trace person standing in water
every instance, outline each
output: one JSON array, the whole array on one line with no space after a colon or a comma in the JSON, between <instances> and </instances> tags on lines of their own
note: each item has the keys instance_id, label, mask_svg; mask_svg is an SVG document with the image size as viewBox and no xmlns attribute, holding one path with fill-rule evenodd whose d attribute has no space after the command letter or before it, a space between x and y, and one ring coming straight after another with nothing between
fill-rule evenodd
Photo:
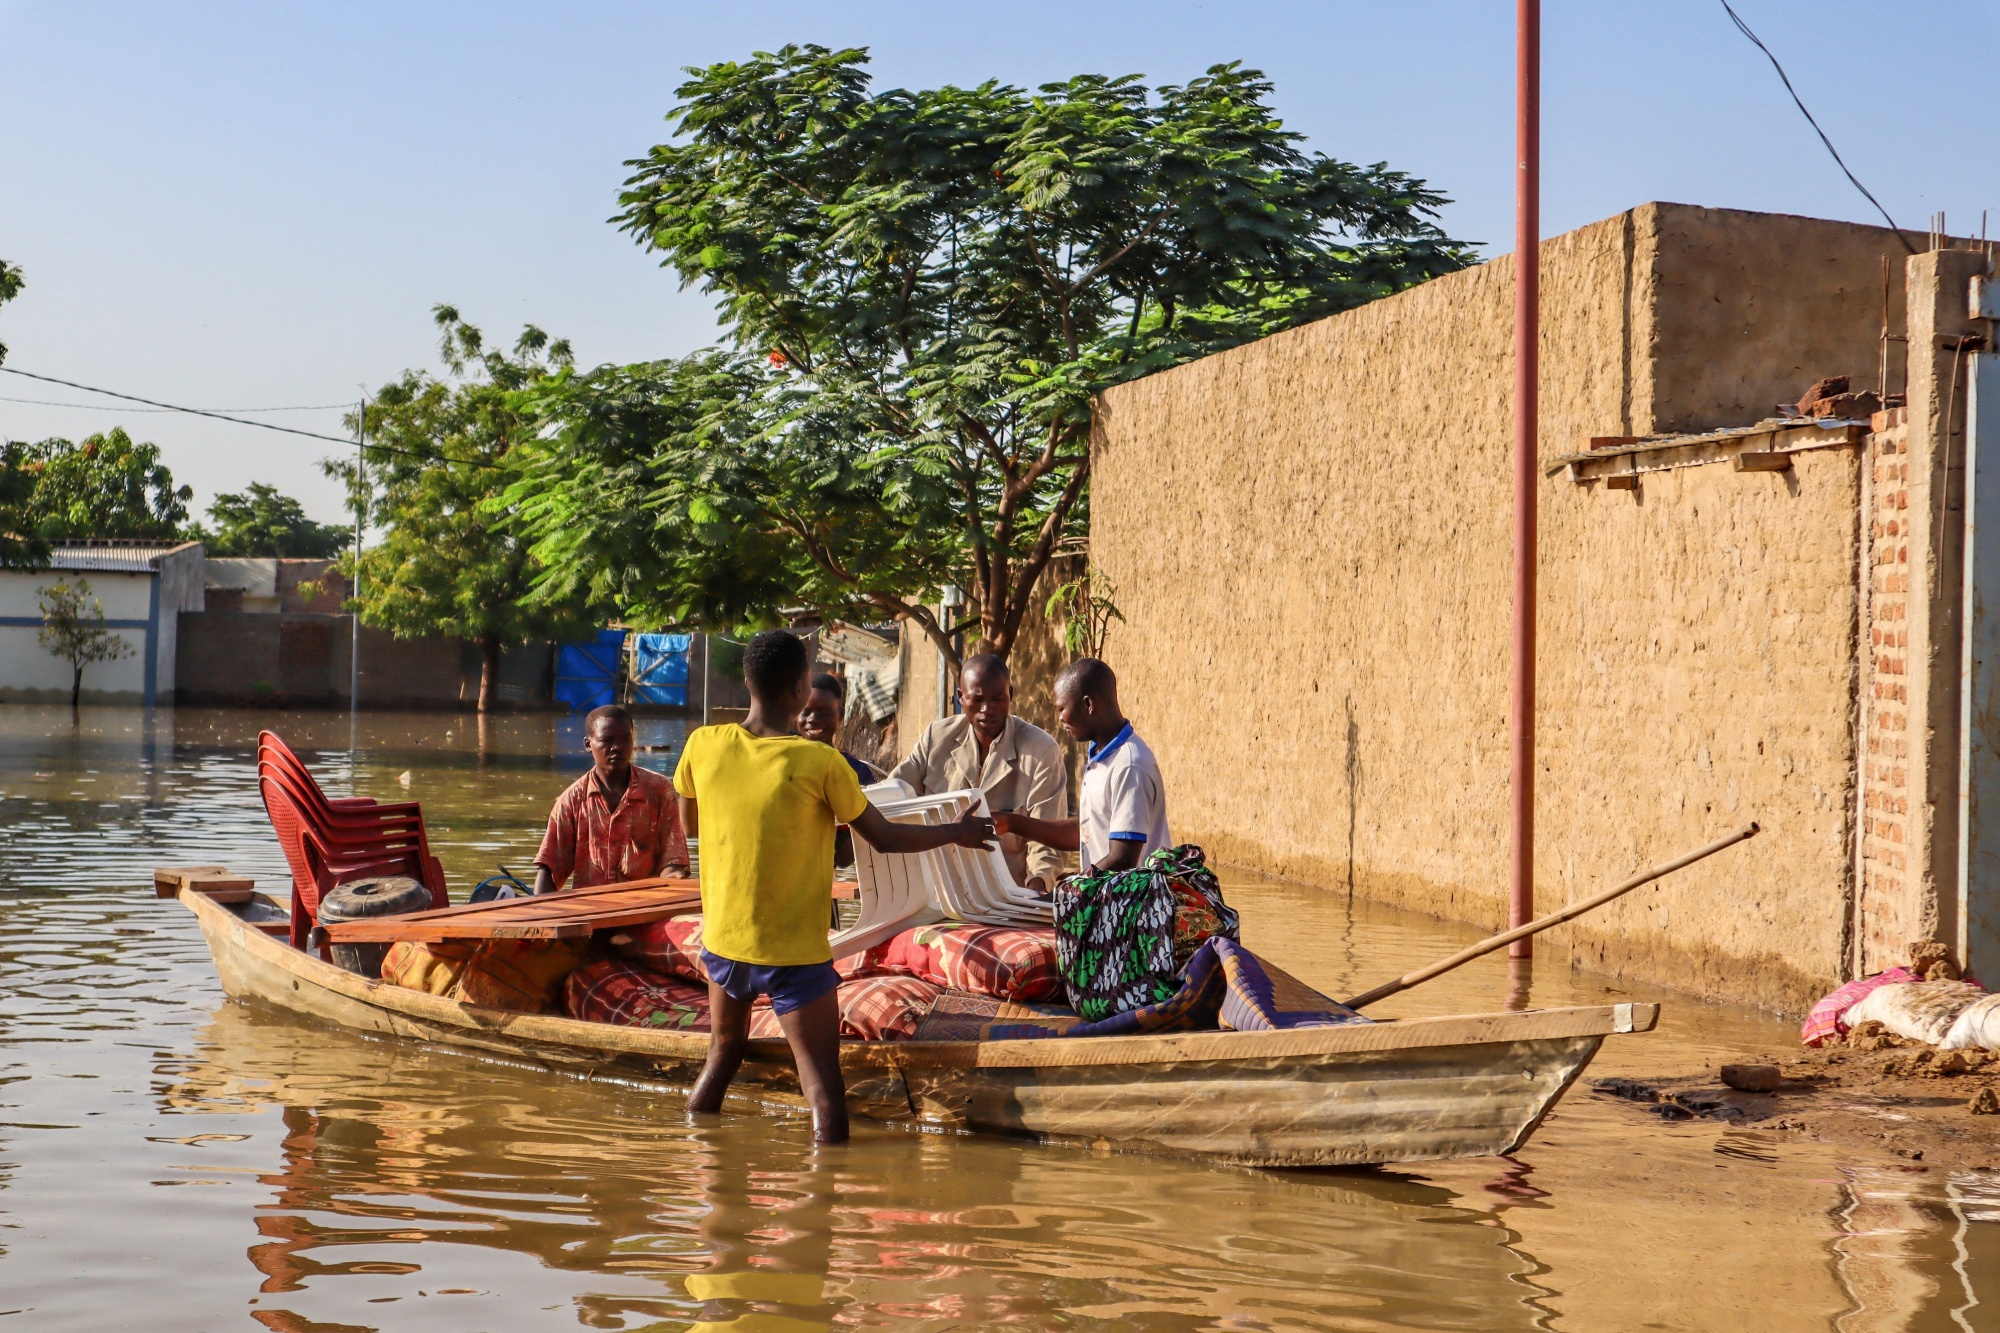
<instances>
[{"instance_id":1,"label":"person standing in water","mask_svg":"<svg viewBox=\"0 0 2000 1333\"><path fill-rule=\"evenodd\" d=\"M811 693L809 653L796 635L774 629L755 636L745 651L744 668L752 703L745 721L701 728L690 734L674 776L684 829L702 839L703 965L710 979L711 1037L707 1060L686 1105L691 1116L718 1112L745 1053L752 1001L766 994L792 1051L818 1143L844 1142L849 1132L839 1060L838 984L828 940L836 825L846 823L879 852L910 853L951 845L990 850L993 821L973 816L943 826L893 824L866 800L853 768L831 747L796 735L796 722Z\"/></svg>"}]
</instances>

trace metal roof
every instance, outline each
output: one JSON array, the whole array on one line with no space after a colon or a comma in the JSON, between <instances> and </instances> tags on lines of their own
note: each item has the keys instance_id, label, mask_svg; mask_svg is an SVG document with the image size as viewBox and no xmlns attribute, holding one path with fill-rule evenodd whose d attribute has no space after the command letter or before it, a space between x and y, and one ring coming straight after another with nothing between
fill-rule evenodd
<instances>
[{"instance_id":1,"label":"metal roof","mask_svg":"<svg viewBox=\"0 0 2000 1333\"><path fill-rule=\"evenodd\" d=\"M99 541L56 544L43 567L54 570L89 572L116 572L149 573L157 571L160 558L198 543L176 542Z\"/></svg>"}]
</instances>

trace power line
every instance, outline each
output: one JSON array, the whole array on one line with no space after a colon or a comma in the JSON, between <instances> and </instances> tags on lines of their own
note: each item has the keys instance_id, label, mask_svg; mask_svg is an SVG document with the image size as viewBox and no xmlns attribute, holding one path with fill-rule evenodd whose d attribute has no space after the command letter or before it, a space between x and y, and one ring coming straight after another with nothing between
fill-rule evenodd
<instances>
[{"instance_id":1,"label":"power line","mask_svg":"<svg viewBox=\"0 0 2000 1333\"><path fill-rule=\"evenodd\" d=\"M1803 103L1777 58L1736 12L1727 0L1718 0L1738 30L1766 55L1798 109L1815 131L1833 159L1856 189L1876 208L1908 252L1913 255L1918 252L1882 205L1847 166L1830 139Z\"/></svg>"},{"instance_id":2,"label":"power line","mask_svg":"<svg viewBox=\"0 0 2000 1333\"><path fill-rule=\"evenodd\" d=\"M58 378L25 371L0 364L1 372L145 405L160 410L201 416L241 425L335 443L347 447L357 446L356 440L266 422L247 420L216 411L184 407ZM474 459L452 460L441 455L429 455L381 444L364 444L363 449L416 459L422 463L458 462L501 471L499 464Z\"/></svg>"},{"instance_id":3,"label":"power line","mask_svg":"<svg viewBox=\"0 0 2000 1333\"><path fill-rule=\"evenodd\" d=\"M352 402L338 404L215 409L202 410L220 412L263 413L306 411L346 410L356 405ZM0 395L0 402L102 411L109 410L108 405L101 403L77 403ZM176 408L148 407L121 409L128 412L162 413L180 411Z\"/></svg>"}]
</instances>

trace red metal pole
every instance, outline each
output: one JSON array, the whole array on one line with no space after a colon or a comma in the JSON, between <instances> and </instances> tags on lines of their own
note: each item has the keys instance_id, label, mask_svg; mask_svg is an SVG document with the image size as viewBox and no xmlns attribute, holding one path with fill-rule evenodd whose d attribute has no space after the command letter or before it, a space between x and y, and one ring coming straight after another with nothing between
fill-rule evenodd
<instances>
[{"instance_id":1,"label":"red metal pole","mask_svg":"<svg viewBox=\"0 0 2000 1333\"><path fill-rule=\"evenodd\" d=\"M1534 919L1534 845L1536 648L1538 528L1539 136L1540 0L1517 0L1517 191L1515 265L1514 510L1511 735L1511 824L1510 929ZM1510 946L1510 957L1532 957L1532 939L1521 939Z\"/></svg>"}]
</instances>

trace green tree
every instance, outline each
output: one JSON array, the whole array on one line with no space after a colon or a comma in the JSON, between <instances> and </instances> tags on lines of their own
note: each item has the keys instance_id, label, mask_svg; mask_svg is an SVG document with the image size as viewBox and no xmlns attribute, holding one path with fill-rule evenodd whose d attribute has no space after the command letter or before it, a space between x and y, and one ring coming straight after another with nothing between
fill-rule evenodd
<instances>
[{"instance_id":1,"label":"green tree","mask_svg":"<svg viewBox=\"0 0 2000 1333\"><path fill-rule=\"evenodd\" d=\"M378 391L363 407L370 450L363 480L349 461L331 459L322 466L343 480L386 536L363 555L357 609L363 621L401 636L446 635L472 640L482 646L481 711L496 707L502 647L531 638L556 637L582 628L582 606L557 598L527 599L538 568L524 538L491 507L509 477L508 460L535 431L516 403L520 391L573 360L568 344L528 325L510 353L486 348L484 335L446 304L435 307L447 377L413 369Z\"/></svg>"},{"instance_id":2,"label":"green tree","mask_svg":"<svg viewBox=\"0 0 2000 1333\"><path fill-rule=\"evenodd\" d=\"M72 709L79 707L83 669L91 663L131 656L132 648L124 638L106 629L102 602L93 595L88 580L79 578L73 585L62 580L38 589L38 605L44 621L37 635L43 648L72 666Z\"/></svg>"},{"instance_id":3,"label":"green tree","mask_svg":"<svg viewBox=\"0 0 2000 1333\"><path fill-rule=\"evenodd\" d=\"M25 284L21 269L0 259L0 306L18 297ZM7 346L0 342L0 362L4 362L7 352Z\"/></svg>"},{"instance_id":4,"label":"green tree","mask_svg":"<svg viewBox=\"0 0 2000 1333\"><path fill-rule=\"evenodd\" d=\"M33 480L33 490L27 502L27 521L35 535L43 541L115 538L171 540L179 534L188 517L187 504L193 489L176 485L155 444L134 442L122 427L75 443L58 437L19 447L21 467Z\"/></svg>"},{"instance_id":5,"label":"green tree","mask_svg":"<svg viewBox=\"0 0 2000 1333\"><path fill-rule=\"evenodd\" d=\"M549 590L620 585L635 615L666 618L775 595L833 615L908 618L952 654L951 634L971 627L988 650L1007 654L1058 542L1086 531L1091 396L1110 385L1374 299L1471 262L1433 221L1444 197L1403 173L1303 152L1269 106L1270 85L1256 72L1222 64L1183 86L1087 75L1028 92L1004 85L871 92L864 51L795 46L694 71L668 121L674 136L634 163L617 221L688 283L716 295L735 353L560 379L533 398L550 427L509 496L545 558ZM945 581L969 584L971 619L942 625L919 597ZM601 504L608 492L632 502L615 514Z\"/></svg>"},{"instance_id":6,"label":"green tree","mask_svg":"<svg viewBox=\"0 0 2000 1333\"><path fill-rule=\"evenodd\" d=\"M34 477L27 471L26 446L8 442L0 445L0 567L36 564L47 556L47 544L35 533L28 507L34 491ZM0 306L18 297L24 285L24 276L19 268L0 260ZM0 363L5 361L8 347L0 342Z\"/></svg>"},{"instance_id":7,"label":"green tree","mask_svg":"<svg viewBox=\"0 0 2000 1333\"><path fill-rule=\"evenodd\" d=\"M306 517L301 503L265 483L251 482L244 492L218 494L208 509L212 530L197 525L187 530L189 538L206 542L208 554L216 556L302 558L328 558L340 554L350 543L352 532L340 525L322 524Z\"/></svg>"}]
</instances>

